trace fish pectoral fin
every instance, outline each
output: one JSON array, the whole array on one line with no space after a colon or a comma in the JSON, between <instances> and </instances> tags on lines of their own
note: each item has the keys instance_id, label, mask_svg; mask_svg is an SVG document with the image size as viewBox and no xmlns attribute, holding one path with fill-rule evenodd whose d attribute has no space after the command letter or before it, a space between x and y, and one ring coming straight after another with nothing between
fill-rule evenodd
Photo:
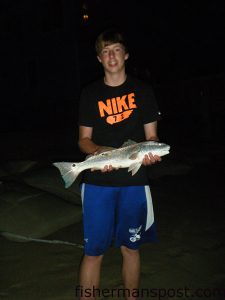
<instances>
[{"instance_id":1,"label":"fish pectoral fin","mask_svg":"<svg viewBox=\"0 0 225 300\"><path fill-rule=\"evenodd\" d=\"M129 168L128 167L128 172L132 171L130 172L132 172L132 176L136 174L140 168L142 164L143 163L137 162L139 163L135 163L131 164Z\"/></svg>"},{"instance_id":2,"label":"fish pectoral fin","mask_svg":"<svg viewBox=\"0 0 225 300\"><path fill-rule=\"evenodd\" d=\"M124 147L130 146L138 143L136 143L136 142L130 139L128 140L122 144L121 148Z\"/></svg>"},{"instance_id":3,"label":"fish pectoral fin","mask_svg":"<svg viewBox=\"0 0 225 300\"><path fill-rule=\"evenodd\" d=\"M133 152L129 157L130 160L135 160L138 156L138 152Z\"/></svg>"}]
</instances>

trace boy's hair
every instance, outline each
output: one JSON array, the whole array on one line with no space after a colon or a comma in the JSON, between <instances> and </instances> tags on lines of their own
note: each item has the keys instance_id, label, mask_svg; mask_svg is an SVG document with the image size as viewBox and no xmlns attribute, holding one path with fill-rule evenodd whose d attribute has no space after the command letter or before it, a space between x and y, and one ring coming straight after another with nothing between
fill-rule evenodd
<instances>
[{"instance_id":1,"label":"boy's hair","mask_svg":"<svg viewBox=\"0 0 225 300\"><path fill-rule=\"evenodd\" d=\"M126 42L122 32L118 30L114 29L109 29L99 34L99 35L96 40L95 44L95 48L97 53L97 55L99 55L104 47L115 43L119 43L123 45L124 48L126 53L128 53L127 43Z\"/></svg>"}]
</instances>

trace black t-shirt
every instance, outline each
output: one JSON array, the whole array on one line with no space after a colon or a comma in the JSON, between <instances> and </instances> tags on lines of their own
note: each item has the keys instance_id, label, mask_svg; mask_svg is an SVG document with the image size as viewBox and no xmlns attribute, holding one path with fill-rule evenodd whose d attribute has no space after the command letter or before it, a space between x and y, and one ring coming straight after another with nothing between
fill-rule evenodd
<instances>
[{"instance_id":1,"label":"black t-shirt","mask_svg":"<svg viewBox=\"0 0 225 300\"><path fill-rule=\"evenodd\" d=\"M135 78L128 76L125 82L121 86L112 87L104 84L103 79L97 81L84 88L81 95L79 113L79 126L93 127L92 141L99 145L118 148L129 139L137 142L141 142L145 140L144 128L144 124L156 121L160 119L160 113L151 86ZM85 171L83 175L83 182L99 185L114 186L141 185L149 184L146 173L146 167L142 166L134 176L128 173L128 169L123 169L115 170L109 173L103 173L100 171Z\"/></svg>"}]
</instances>

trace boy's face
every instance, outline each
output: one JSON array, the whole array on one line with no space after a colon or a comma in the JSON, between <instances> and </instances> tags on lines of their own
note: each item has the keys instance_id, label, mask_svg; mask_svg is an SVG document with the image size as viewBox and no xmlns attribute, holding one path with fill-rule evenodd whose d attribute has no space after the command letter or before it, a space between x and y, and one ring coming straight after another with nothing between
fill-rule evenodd
<instances>
[{"instance_id":1,"label":"boy's face","mask_svg":"<svg viewBox=\"0 0 225 300\"><path fill-rule=\"evenodd\" d=\"M103 47L100 53L97 57L100 63L102 63L103 69L104 67L105 72L112 73L116 73L124 69L125 67L125 62L128 58L130 54L126 53L123 45L119 43L115 43L113 44L107 45Z\"/></svg>"}]
</instances>

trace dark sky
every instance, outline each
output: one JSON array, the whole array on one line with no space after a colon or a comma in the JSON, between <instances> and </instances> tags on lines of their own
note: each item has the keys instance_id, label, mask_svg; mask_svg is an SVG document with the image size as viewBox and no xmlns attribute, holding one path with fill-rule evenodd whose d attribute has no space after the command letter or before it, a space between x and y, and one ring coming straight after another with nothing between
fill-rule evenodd
<instances>
[{"instance_id":1,"label":"dark sky","mask_svg":"<svg viewBox=\"0 0 225 300\"><path fill-rule=\"evenodd\" d=\"M66 0L2 0L0 4L1 44L1 68L0 73L1 95L1 109L0 130L26 130L69 127L74 126L80 89L85 84L99 76L101 72L94 49L94 41L99 32L110 26L117 26L123 29L127 36L130 50L129 69L138 73L141 77L145 78L148 71L148 79L156 85L171 84L171 81L217 76L224 73L224 23L224 0L192 1L175 1L111 0L90 0L82 1ZM88 13L89 17L88 23L82 22L82 13Z\"/></svg>"},{"instance_id":2,"label":"dark sky","mask_svg":"<svg viewBox=\"0 0 225 300\"><path fill-rule=\"evenodd\" d=\"M215 73L224 72L224 42L225 32L224 28L225 20L224 0L206 1L134 1L136 0L124 1L111 0L105 1L87 1L85 6L90 15L89 28L93 34L108 26L115 25L121 26L127 33L131 46L131 55L140 66L147 65L154 70L156 76L165 77L167 73L175 77L175 73L185 77L205 75Z\"/></svg>"}]
</instances>

